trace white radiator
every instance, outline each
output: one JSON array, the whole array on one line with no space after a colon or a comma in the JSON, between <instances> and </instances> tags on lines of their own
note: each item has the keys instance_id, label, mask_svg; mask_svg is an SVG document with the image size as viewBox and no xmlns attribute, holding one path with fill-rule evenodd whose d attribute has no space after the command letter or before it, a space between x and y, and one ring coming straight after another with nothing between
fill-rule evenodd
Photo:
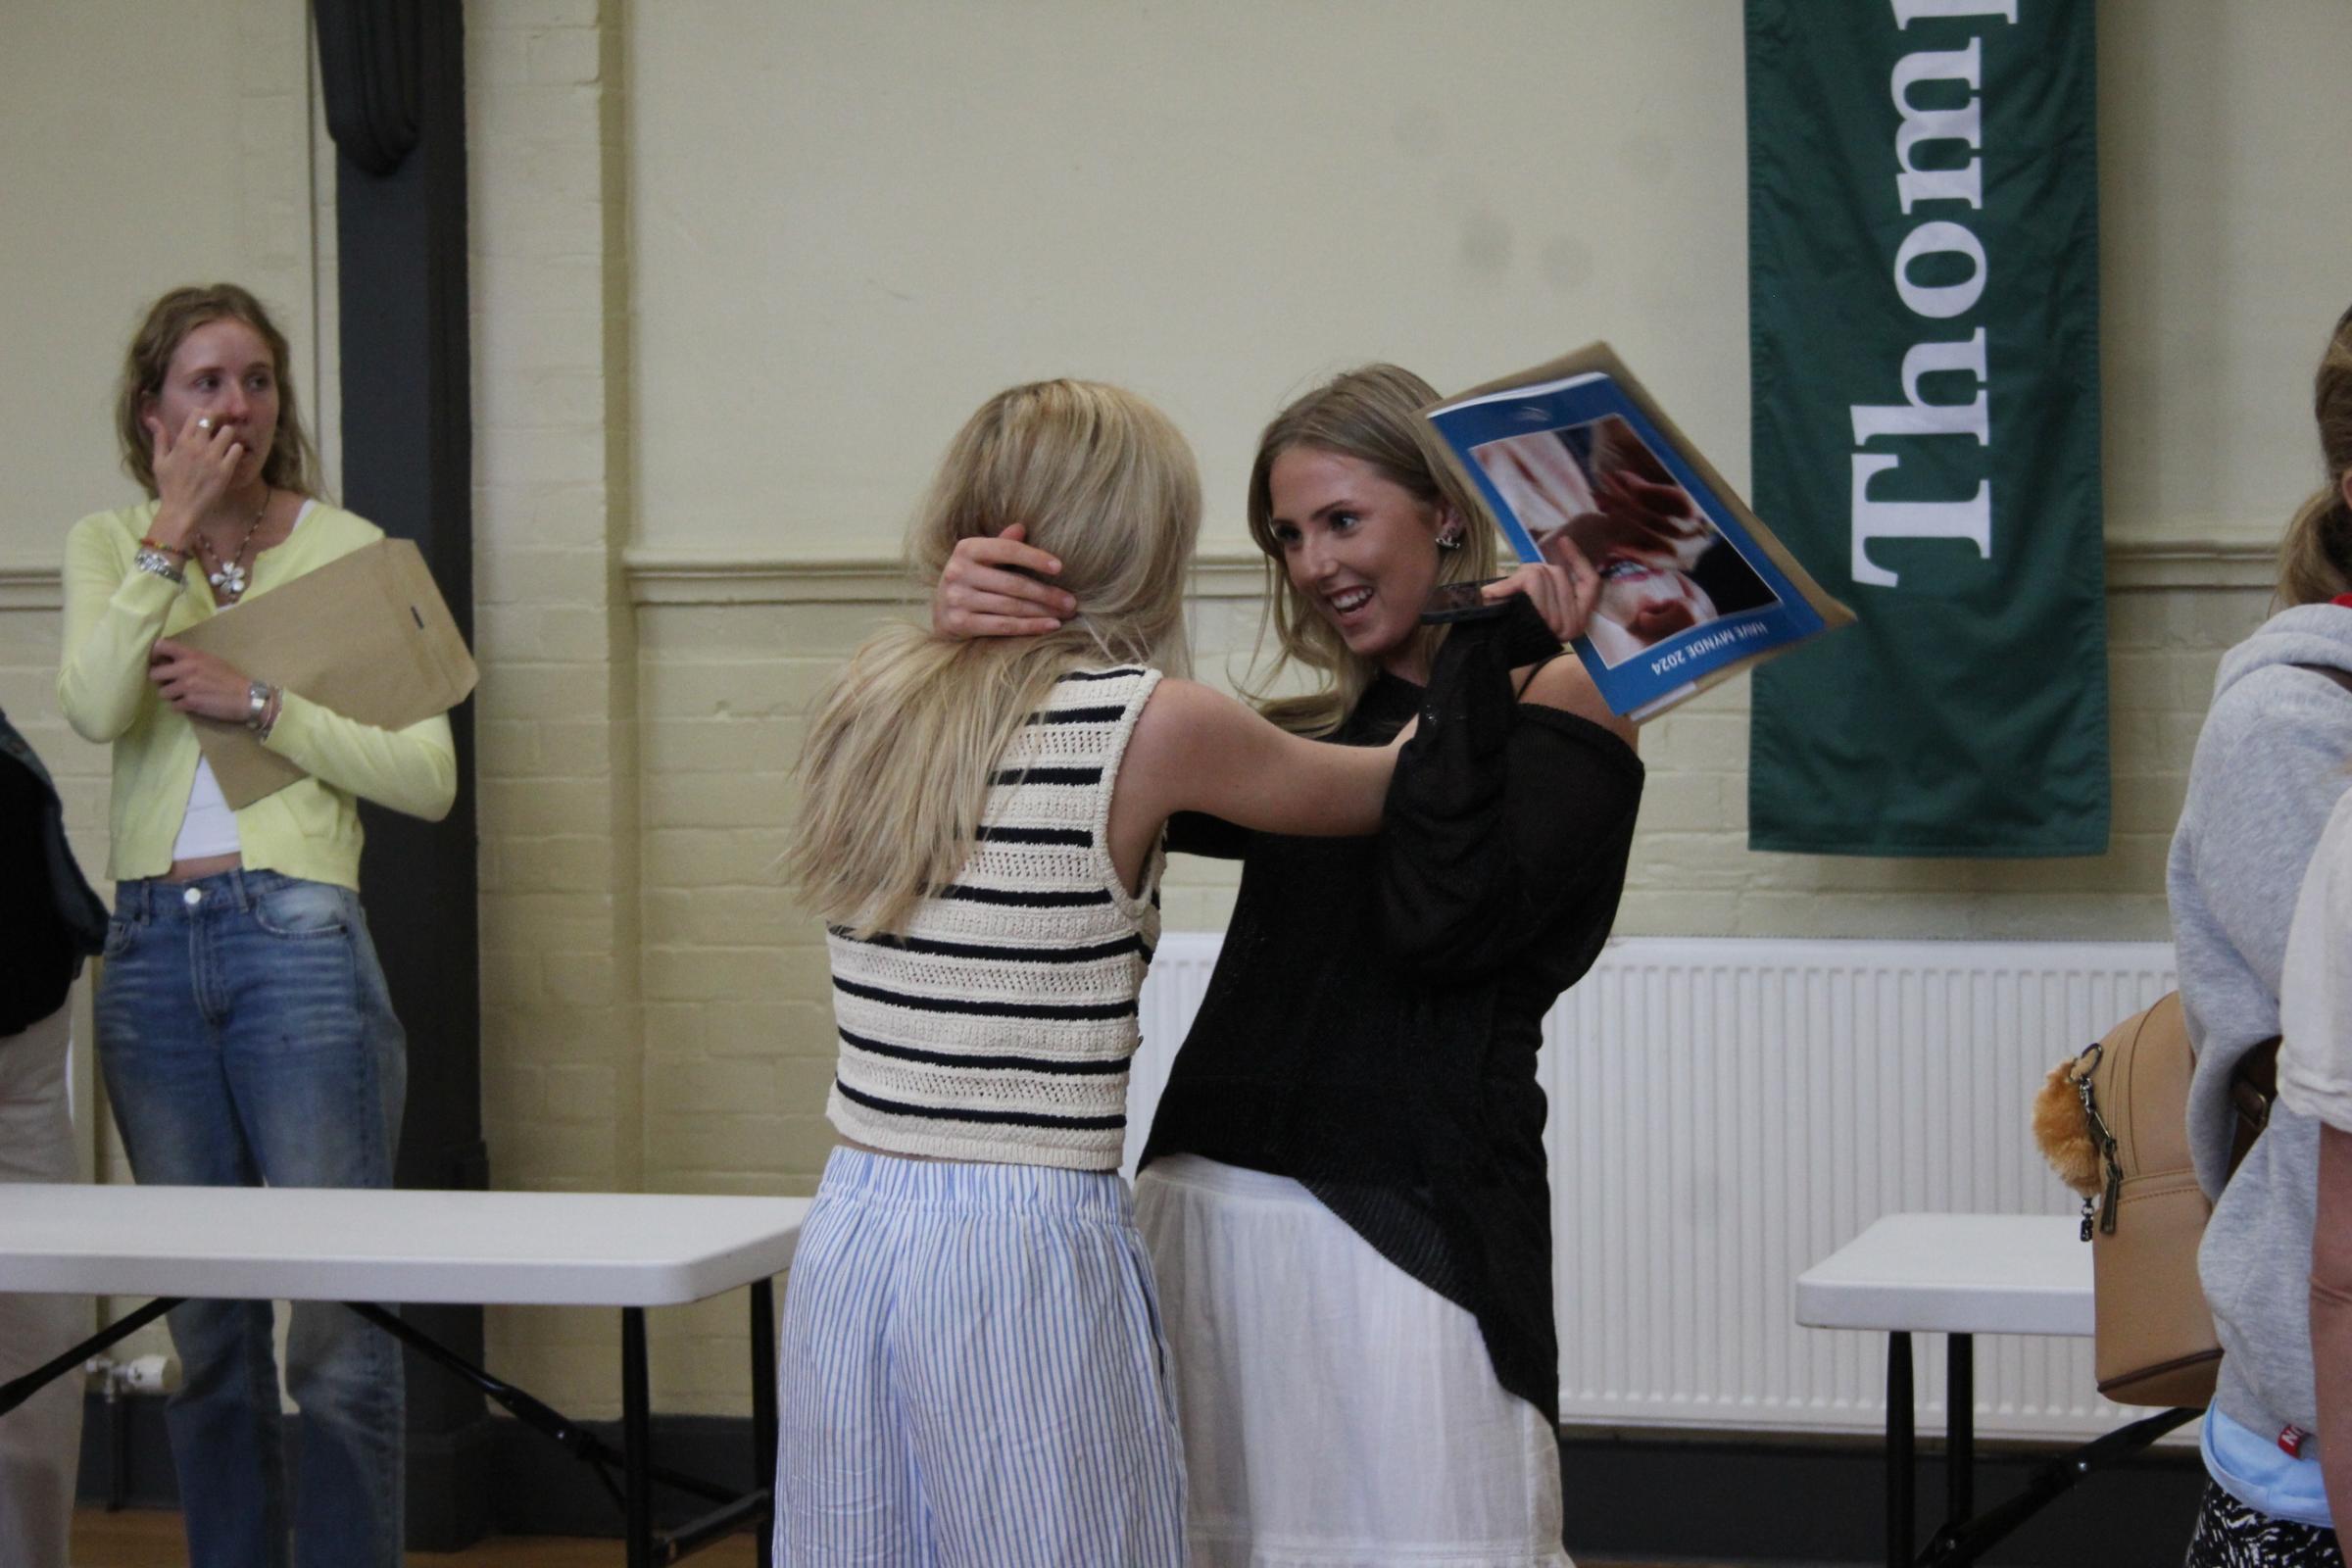
<instances>
[{"instance_id":1,"label":"white radiator","mask_svg":"<svg viewBox=\"0 0 2352 1568\"><path fill-rule=\"evenodd\" d=\"M1541 1073L1548 1100L1563 1420L1600 1426L1880 1432L1884 1414L1884 1337L1797 1328L1791 1316L1793 1278L1886 1211L2072 1212L2077 1206L2033 1147L2026 1106L2050 1065L2174 986L2169 945L1642 939L1612 941L1592 972L1547 1016ZM1988 1437L2088 1436L2126 1418L2095 1396L2088 1341L1984 1336L1977 1344L1978 1432ZM1216 935L1169 934L1160 945L1143 1000L1144 1046L1132 1078L1129 1167L1217 953ZM1942 1342L1922 1335L1915 1344L1925 1431L1941 1424Z\"/></svg>"}]
</instances>

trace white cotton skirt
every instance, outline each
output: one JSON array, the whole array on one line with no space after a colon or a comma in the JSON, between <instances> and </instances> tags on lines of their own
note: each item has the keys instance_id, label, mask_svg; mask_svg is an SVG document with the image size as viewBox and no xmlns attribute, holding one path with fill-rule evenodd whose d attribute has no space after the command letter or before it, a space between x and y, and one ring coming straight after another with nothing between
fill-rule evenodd
<instances>
[{"instance_id":1,"label":"white cotton skirt","mask_svg":"<svg viewBox=\"0 0 2352 1568\"><path fill-rule=\"evenodd\" d=\"M1573 1568L1561 1543L1562 1509L1557 1440L1539 1410L1499 1387L1475 1318L1389 1262L1296 1181L1183 1154L1156 1160L1136 1180L1137 1220L1154 1261L1178 1398L1190 1493L1187 1520L1194 1568Z\"/></svg>"}]
</instances>

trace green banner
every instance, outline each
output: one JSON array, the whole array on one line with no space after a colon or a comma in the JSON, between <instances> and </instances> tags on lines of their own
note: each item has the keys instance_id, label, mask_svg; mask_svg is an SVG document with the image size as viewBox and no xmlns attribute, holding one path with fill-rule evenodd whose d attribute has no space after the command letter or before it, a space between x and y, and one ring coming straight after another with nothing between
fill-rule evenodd
<instances>
[{"instance_id":1,"label":"green banner","mask_svg":"<svg viewBox=\"0 0 2352 1568\"><path fill-rule=\"evenodd\" d=\"M1815 854L1989 857L2100 855L2108 845L2109 788L2098 393L2093 9L2090 0L1747 0L1753 509L1860 623L1760 668L1754 678L1749 805L1751 848Z\"/></svg>"}]
</instances>

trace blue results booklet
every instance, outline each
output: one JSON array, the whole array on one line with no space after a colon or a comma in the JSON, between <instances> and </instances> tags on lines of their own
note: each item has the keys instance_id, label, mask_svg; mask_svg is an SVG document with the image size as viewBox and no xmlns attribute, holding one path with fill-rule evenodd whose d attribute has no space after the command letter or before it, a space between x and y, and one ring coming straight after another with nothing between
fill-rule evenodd
<instances>
[{"instance_id":1,"label":"blue results booklet","mask_svg":"<svg viewBox=\"0 0 2352 1568\"><path fill-rule=\"evenodd\" d=\"M1512 549L1522 561L1565 563L1571 547L1600 574L1600 592L1587 632L1573 646L1612 710L1641 721L1762 659L1852 620L1852 612L1823 591L1653 404L1605 344L1594 344L1529 371L1473 389L1425 411L1452 458L1488 505Z\"/></svg>"}]
</instances>

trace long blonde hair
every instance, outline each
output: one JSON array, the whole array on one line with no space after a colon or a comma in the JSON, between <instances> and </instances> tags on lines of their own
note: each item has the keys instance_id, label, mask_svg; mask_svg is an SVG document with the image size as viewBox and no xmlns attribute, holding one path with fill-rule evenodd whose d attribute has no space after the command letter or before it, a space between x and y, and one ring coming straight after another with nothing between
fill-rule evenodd
<instances>
[{"instance_id":1,"label":"long blonde hair","mask_svg":"<svg viewBox=\"0 0 2352 1568\"><path fill-rule=\"evenodd\" d=\"M901 931L917 902L950 883L970 854L996 763L1059 674L1092 662L1142 662L1183 668L1182 597L1201 512L1197 463L1183 436L1155 407L1114 386L1063 379L1009 388L984 403L953 440L906 541L910 564L921 581L935 585L957 541L1024 523L1028 541L1062 563L1056 583L1077 597L1079 612L1058 631L1040 637L945 641L910 623L893 623L861 645L813 711L798 767L802 798L784 863L809 906L825 919L864 934Z\"/></svg>"},{"instance_id":2,"label":"long blonde hair","mask_svg":"<svg viewBox=\"0 0 2352 1568\"><path fill-rule=\"evenodd\" d=\"M1438 581L1479 580L1495 573L1495 528L1477 494L1439 454L1436 434L1419 411L1438 401L1438 392L1419 376L1393 364L1373 364L1343 373L1292 402L1264 428L1250 478L1246 516L1251 537L1266 558L1266 596L1260 637L1270 621L1280 652L1271 671L1250 694L1267 718L1297 733L1319 735L1336 730L1379 672L1379 663L1351 652L1309 596L1292 583L1273 527L1270 486L1273 464L1285 451L1305 447L1360 460L1430 509L1451 509L1462 528L1462 547L1441 555ZM1266 692L1294 663L1319 676L1316 689L1302 696L1269 697ZM1433 654L1440 629L1424 628L1417 633Z\"/></svg>"},{"instance_id":3,"label":"long blonde hair","mask_svg":"<svg viewBox=\"0 0 2352 1568\"><path fill-rule=\"evenodd\" d=\"M2328 482L2303 503L2288 526L2280 546L2278 597L2289 607L2324 602L2352 590L2352 507L2347 504L2342 481L2352 469L2352 309L2338 319L2315 376L2314 409Z\"/></svg>"}]
</instances>

